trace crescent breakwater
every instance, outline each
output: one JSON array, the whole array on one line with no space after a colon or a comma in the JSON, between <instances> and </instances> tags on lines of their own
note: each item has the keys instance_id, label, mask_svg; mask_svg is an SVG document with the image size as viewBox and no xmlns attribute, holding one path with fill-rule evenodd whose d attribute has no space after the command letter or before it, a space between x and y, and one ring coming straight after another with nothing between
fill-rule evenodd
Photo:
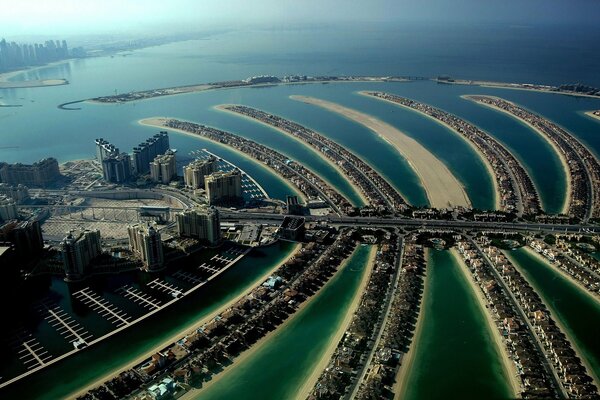
<instances>
[{"instance_id":1,"label":"crescent breakwater","mask_svg":"<svg viewBox=\"0 0 600 400\"><path fill-rule=\"evenodd\" d=\"M357 156L332 140L318 133L299 124L248 106L238 105L223 105L218 108L248 117L262 123L273 127L300 140L315 149L324 157L330 160L340 167L344 174L363 194L368 200L371 206L380 213L392 213L406 209L406 202L403 198L378 172ZM369 211L363 208L364 211Z\"/></svg>"},{"instance_id":2,"label":"crescent breakwater","mask_svg":"<svg viewBox=\"0 0 600 400\"><path fill-rule=\"evenodd\" d=\"M559 153L562 157L563 165L569 176L569 187L567 201L568 208L567 212L571 216L585 220L600 217L600 164L595 156L578 140L570 133L556 124L513 103L498 97L479 95L463 96L468 99L503 112L522 122L544 137Z\"/></svg>"},{"instance_id":3,"label":"crescent breakwater","mask_svg":"<svg viewBox=\"0 0 600 400\"><path fill-rule=\"evenodd\" d=\"M518 160L500 143L489 134L470 123L454 115L429 105L396 95L382 92L359 92L361 94L377 98L413 110L431 118L458 134L474 147L481 157L494 177L496 189L496 195L500 197L500 206L503 211L514 212L518 215L527 214L537 215L541 210L538 193L528 173Z\"/></svg>"},{"instance_id":4,"label":"crescent breakwater","mask_svg":"<svg viewBox=\"0 0 600 400\"><path fill-rule=\"evenodd\" d=\"M353 208L348 200L335 190L316 174L312 172L302 165L289 159L284 155L263 145L232 133L195 123L166 118L150 118L139 121L141 124L155 127L172 129L183 133L201 137L232 148L256 160L269 167L279 175L292 182L306 197L308 202L321 200L327 202L338 215L353 213Z\"/></svg>"}]
</instances>

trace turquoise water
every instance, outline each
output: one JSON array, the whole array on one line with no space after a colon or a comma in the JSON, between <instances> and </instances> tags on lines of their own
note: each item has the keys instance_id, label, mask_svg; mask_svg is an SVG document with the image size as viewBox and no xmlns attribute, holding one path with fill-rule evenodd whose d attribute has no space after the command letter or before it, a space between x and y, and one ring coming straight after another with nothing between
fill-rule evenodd
<instances>
[{"instance_id":1,"label":"turquoise water","mask_svg":"<svg viewBox=\"0 0 600 400\"><path fill-rule=\"evenodd\" d=\"M170 337L218 309L228 302L251 288L254 281L278 264L290 254L294 245L287 242L280 242L269 247L253 250L246 257L215 280L185 299L177 303L164 312L150 318L127 330L12 385L2 390L2 398L35 398L52 400L64 397L83 387L92 383L104 375L136 359Z\"/></svg>"},{"instance_id":2,"label":"turquoise water","mask_svg":"<svg viewBox=\"0 0 600 400\"><path fill-rule=\"evenodd\" d=\"M522 248L507 253L537 292L545 303L566 329L566 333L581 351L580 355L591 365L596 376L600 376L600 304L563 276L554 267L540 260Z\"/></svg>"},{"instance_id":3,"label":"turquoise water","mask_svg":"<svg viewBox=\"0 0 600 400\"><path fill-rule=\"evenodd\" d=\"M414 360L406 377L405 392L402 398L407 400L460 398L465 399L505 399L511 397L511 390L503 371L499 352L488 329L483 312L477 304L477 300L453 255L447 251L431 251L428 260L428 291L422 305L423 318L421 332L414 342Z\"/></svg>"},{"instance_id":4,"label":"turquoise water","mask_svg":"<svg viewBox=\"0 0 600 400\"><path fill-rule=\"evenodd\" d=\"M345 317L347 309L355 296L360 295L356 291L365 272L371 246L360 246L344 268L301 310L270 338L260 346L254 354L239 363L234 365L214 384L199 392L196 399L285 399L294 398L321 358L330 340Z\"/></svg>"}]
</instances>

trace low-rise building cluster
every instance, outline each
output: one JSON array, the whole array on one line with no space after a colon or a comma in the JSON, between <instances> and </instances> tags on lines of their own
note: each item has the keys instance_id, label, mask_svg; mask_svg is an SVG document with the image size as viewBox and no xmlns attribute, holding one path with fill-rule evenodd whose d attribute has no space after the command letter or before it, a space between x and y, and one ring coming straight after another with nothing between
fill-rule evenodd
<instances>
[{"instance_id":1,"label":"low-rise building cluster","mask_svg":"<svg viewBox=\"0 0 600 400\"><path fill-rule=\"evenodd\" d=\"M252 118L282 130L304 142L338 165L344 173L361 191L368 200L372 211L380 213L392 213L406 208L406 203L398 191L391 186L379 173L357 156L332 140L314 131L294 122L285 119L250 107L238 105L227 105L226 109ZM368 208L364 208L362 212L369 212Z\"/></svg>"},{"instance_id":2,"label":"low-rise building cluster","mask_svg":"<svg viewBox=\"0 0 600 400\"><path fill-rule=\"evenodd\" d=\"M600 164L595 156L578 140L571 134L556 124L546 119L512 103L497 97L476 95L468 98L493 107L499 108L532 126L551 141L564 157L568 166L571 186L569 209L569 215L583 219L591 217L596 218L600 216Z\"/></svg>"}]
</instances>

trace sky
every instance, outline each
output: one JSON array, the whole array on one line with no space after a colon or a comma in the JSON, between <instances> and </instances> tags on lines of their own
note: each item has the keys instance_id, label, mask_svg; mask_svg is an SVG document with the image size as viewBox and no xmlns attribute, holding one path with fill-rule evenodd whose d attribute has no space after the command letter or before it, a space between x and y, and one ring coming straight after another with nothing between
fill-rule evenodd
<instances>
[{"instance_id":1,"label":"sky","mask_svg":"<svg viewBox=\"0 0 600 400\"><path fill-rule=\"evenodd\" d=\"M23 35L60 35L139 32L159 29L178 30L199 30L224 27L229 28L254 24L263 26L310 23L371 22L408 22L429 24L450 23L497 23L525 25L530 24L596 24L600 13L600 0L504 0L500 1L476 0L238 0L0 0L0 36Z\"/></svg>"}]
</instances>

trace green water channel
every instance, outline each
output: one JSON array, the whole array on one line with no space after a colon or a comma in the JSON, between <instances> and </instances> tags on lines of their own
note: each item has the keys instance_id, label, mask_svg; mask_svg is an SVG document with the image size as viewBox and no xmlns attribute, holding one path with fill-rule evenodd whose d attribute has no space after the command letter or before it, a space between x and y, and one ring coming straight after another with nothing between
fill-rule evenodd
<instances>
[{"instance_id":1,"label":"green water channel","mask_svg":"<svg viewBox=\"0 0 600 400\"><path fill-rule=\"evenodd\" d=\"M268 340L260 344L255 353L236 364L211 385L198 392L196 398L204 400L217 399L285 399L294 398L321 359L326 348L345 317L348 309L355 296L360 295L357 290L365 273L371 246L360 246L340 272L336 274L306 306L296 314Z\"/></svg>"},{"instance_id":2,"label":"green water channel","mask_svg":"<svg viewBox=\"0 0 600 400\"><path fill-rule=\"evenodd\" d=\"M162 312L106 340L29 377L0 390L0 398L13 399L56 399L63 398L87 385L116 369L120 368L146 353L156 346L210 314L253 287L253 282L282 262L294 249L294 244L287 242L279 242L270 246L254 250L214 281Z\"/></svg>"},{"instance_id":3,"label":"green water channel","mask_svg":"<svg viewBox=\"0 0 600 400\"><path fill-rule=\"evenodd\" d=\"M439 399L459 398L464 399L505 399L511 397L511 389L502 367L500 350L495 347L492 335L488 328L483 311L477 303L477 299L453 255L447 251L430 251L428 258L428 280L422 307L423 317L421 331L415 339L414 358L407 375L404 393L400 396L404 400Z\"/></svg>"},{"instance_id":4,"label":"green water channel","mask_svg":"<svg viewBox=\"0 0 600 400\"><path fill-rule=\"evenodd\" d=\"M518 249L507 253L508 257L518 268L540 296L555 317L561 323L572 342L579 350L580 356L584 358L591 367L597 378L600 374L600 303L560 273L555 266L550 265L524 249Z\"/></svg>"}]
</instances>

